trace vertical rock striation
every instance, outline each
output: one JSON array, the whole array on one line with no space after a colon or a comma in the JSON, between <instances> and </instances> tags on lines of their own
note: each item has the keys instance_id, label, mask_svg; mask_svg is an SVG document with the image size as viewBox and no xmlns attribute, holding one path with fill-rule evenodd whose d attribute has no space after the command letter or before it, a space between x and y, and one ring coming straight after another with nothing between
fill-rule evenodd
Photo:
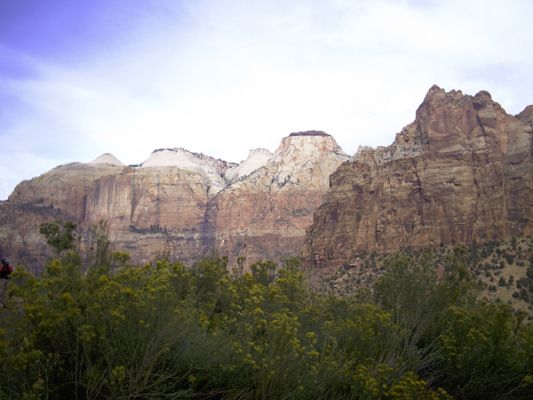
<instances>
[{"instance_id":1,"label":"vertical rock striation","mask_svg":"<svg viewBox=\"0 0 533 400\"><path fill-rule=\"evenodd\" d=\"M329 174L347 158L331 136L316 131L291 135L284 139L279 149L273 154L263 149L252 150L247 160L238 165L179 148L155 150L140 166L126 167L111 154L105 154L90 163L73 163L58 167L39 177L19 184L7 202L0 205L0 250L2 254L15 256L18 261L38 266L48 254L44 240L38 233L40 223L58 220L69 220L78 223L83 238L91 227L103 219L108 224L110 237L116 248L128 251L136 263L146 262L156 256L165 256L191 263L214 251L229 257L232 263L236 256L246 256L251 261L262 258L280 258L298 253L314 211L327 189Z\"/></svg>"},{"instance_id":2,"label":"vertical rock striation","mask_svg":"<svg viewBox=\"0 0 533 400\"><path fill-rule=\"evenodd\" d=\"M389 253L405 248L435 247L444 244L469 244L516 235L533 233L533 149L532 145L531 106L516 118L509 115L484 90L473 96L464 95L459 91L446 92L437 86L432 86L418 110L415 121L401 131L391 146L374 149L361 148L352 162L343 164L330 178L331 188L315 214L313 224L307 233L303 253L307 265L335 267L348 263L362 252Z\"/></svg>"},{"instance_id":3,"label":"vertical rock striation","mask_svg":"<svg viewBox=\"0 0 533 400\"><path fill-rule=\"evenodd\" d=\"M249 262L264 258L269 258L279 261L285 257L298 255L305 236L305 230L311 225L313 212L320 203L328 188L329 175L343 162L349 159L331 136L322 132L312 131L295 133L283 139L279 147L263 166L224 189L209 201L207 218L210 226L214 227L216 250L221 255L228 256L231 264L238 256L246 257Z\"/></svg>"},{"instance_id":4,"label":"vertical rock striation","mask_svg":"<svg viewBox=\"0 0 533 400\"><path fill-rule=\"evenodd\" d=\"M191 154L199 159L197 164L176 165L172 164L136 167L125 167L115 163L109 163L110 157L103 157L106 162L76 163L61 166L39 177L19 184L6 203L0 207L0 217L4 217L4 223L0 231L0 249L5 253L16 254L19 260L33 264L40 262L48 254L42 250L47 247L38 233L40 223L58 220L70 220L78 224L83 238L91 226L103 220L108 223L110 238L116 248L129 251L135 262L144 262L156 256L168 256L191 262L206 254L206 234L203 230L208 199L219 190L218 183L225 182L222 177L229 165L219 163L208 157L187 152L183 158L191 162Z\"/></svg>"}]
</instances>

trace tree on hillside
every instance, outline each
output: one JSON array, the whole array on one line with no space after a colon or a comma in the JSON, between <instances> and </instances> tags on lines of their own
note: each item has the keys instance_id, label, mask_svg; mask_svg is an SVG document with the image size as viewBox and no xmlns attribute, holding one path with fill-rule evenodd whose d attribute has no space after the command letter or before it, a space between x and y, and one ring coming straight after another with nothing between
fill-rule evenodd
<instances>
[{"instance_id":1,"label":"tree on hillside","mask_svg":"<svg viewBox=\"0 0 533 400\"><path fill-rule=\"evenodd\" d=\"M74 249L75 242L77 238L76 229L76 224L69 221L63 223L59 222L47 223L42 223L40 226L40 232L46 239L48 244L55 250L58 255L65 251Z\"/></svg>"}]
</instances>

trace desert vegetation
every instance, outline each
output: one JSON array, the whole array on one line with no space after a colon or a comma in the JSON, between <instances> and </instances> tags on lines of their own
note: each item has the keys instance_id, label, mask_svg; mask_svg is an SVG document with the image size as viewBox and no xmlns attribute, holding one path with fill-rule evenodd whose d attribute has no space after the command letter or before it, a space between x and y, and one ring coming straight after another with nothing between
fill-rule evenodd
<instances>
[{"instance_id":1,"label":"desert vegetation","mask_svg":"<svg viewBox=\"0 0 533 400\"><path fill-rule=\"evenodd\" d=\"M223 258L213 257L189 266L163 259L144 265L134 265L125 253L111 252L104 225L95 228L93 245L87 255L76 249L72 225L43 226L42 232L56 249L56 256L47 263L44 273L38 277L18 267L3 292L0 320L0 398L13 399L445 399L527 399L533 397L533 325L527 321L527 313L484 298L475 272L470 271L464 250L449 251L436 268L434 255L391 255L382 264L382 272L373 285L343 296L311 290L299 261L291 258L279 266L270 261L257 262L243 271L243 259L233 268Z\"/></svg>"},{"instance_id":2,"label":"desert vegetation","mask_svg":"<svg viewBox=\"0 0 533 400\"><path fill-rule=\"evenodd\" d=\"M314 289L323 293L345 296L349 296L361 288L373 286L376 281L386 270L391 261L399 256L405 256L416 262L425 264L429 269L433 268L438 277L451 264L461 263L468 271L469 279L474 280L477 288L476 295L490 301L508 304L514 308L526 312L529 320L533 319L533 237L514 237L509 239L500 241L491 241L471 246L442 246L435 249L415 250L407 249L391 255L382 255L374 253L360 255L342 267L329 273L323 273L311 282Z\"/></svg>"}]
</instances>

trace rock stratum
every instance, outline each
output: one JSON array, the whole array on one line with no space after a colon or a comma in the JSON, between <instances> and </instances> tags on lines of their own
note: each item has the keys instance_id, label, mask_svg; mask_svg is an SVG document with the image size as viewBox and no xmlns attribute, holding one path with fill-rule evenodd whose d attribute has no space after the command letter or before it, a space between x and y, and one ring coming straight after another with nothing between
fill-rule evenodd
<instances>
[{"instance_id":1,"label":"rock stratum","mask_svg":"<svg viewBox=\"0 0 533 400\"><path fill-rule=\"evenodd\" d=\"M349 158L341 149L332 137L321 132L297 132L284 139L279 147L267 163L249 175L232 184L212 198L208 203L207 222L214 230L212 237L214 241L211 247L216 248L219 254L227 255L232 259L244 255L253 260L265 258L279 260L289 255L298 255L303 243L306 230L312 222L313 212L320 204L329 187L329 176L341 163Z\"/></svg>"},{"instance_id":2,"label":"rock stratum","mask_svg":"<svg viewBox=\"0 0 533 400\"><path fill-rule=\"evenodd\" d=\"M308 231L302 252L306 265L334 269L343 265L349 265L364 253L390 253L405 249L435 248L441 245L458 244L466 245L533 233L533 107L529 106L515 117L507 114L484 90L472 97L453 90L448 92L436 86L432 86L416 113L416 119L399 133L391 146L374 149L361 147L352 161L342 164L330 177L330 188L324 201L315 213L312 225Z\"/></svg>"},{"instance_id":3,"label":"rock stratum","mask_svg":"<svg viewBox=\"0 0 533 400\"><path fill-rule=\"evenodd\" d=\"M19 184L6 202L0 203L0 253L37 270L50 254L45 242L39 233L39 224L64 219L78 224L83 243L87 239L90 228L103 220L107 222L109 237L115 248L129 252L136 263L148 261L160 255L190 263L213 253L228 257L231 263L241 256L251 262L265 258L280 260L285 257L298 255L314 212L328 189L329 175L343 162L349 158L340 148L331 136L322 132L311 131L292 134L283 140L276 152L260 149L250 151L249 157L238 165L179 148L155 150L146 161L136 166L125 166L111 154L105 154L90 163L73 163L57 167L41 176Z\"/></svg>"}]
</instances>

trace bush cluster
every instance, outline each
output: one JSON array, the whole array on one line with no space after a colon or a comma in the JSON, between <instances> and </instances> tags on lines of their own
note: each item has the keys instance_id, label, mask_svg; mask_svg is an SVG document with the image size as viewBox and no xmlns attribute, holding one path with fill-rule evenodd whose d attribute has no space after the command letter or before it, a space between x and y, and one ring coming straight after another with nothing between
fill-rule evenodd
<instances>
[{"instance_id":1,"label":"bush cluster","mask_svg":"<svg viewBox=\"0 0 533 400\"><path fill-rule=\"evenodd\" d=\"M506 305L477 302L475 288L458 257L447 260L446 275L436 278L433 265L407 257L391 257L384 274L371 290L354 296L338 297L318 294L308 290L303 272L295 259L280 267L268 260L254 264L249 273L229 272L224 258L205 259L190 267L164 260L141 266L130 266L124 256L118 266L94 265L87 271L76 252L70 250L49 262L43 275L36 277L20 268L14 272L8 286L0 316L0 398L13 399L424 399L524 399L533 397L533 327Z\"/></svg>"}]
</instances>

